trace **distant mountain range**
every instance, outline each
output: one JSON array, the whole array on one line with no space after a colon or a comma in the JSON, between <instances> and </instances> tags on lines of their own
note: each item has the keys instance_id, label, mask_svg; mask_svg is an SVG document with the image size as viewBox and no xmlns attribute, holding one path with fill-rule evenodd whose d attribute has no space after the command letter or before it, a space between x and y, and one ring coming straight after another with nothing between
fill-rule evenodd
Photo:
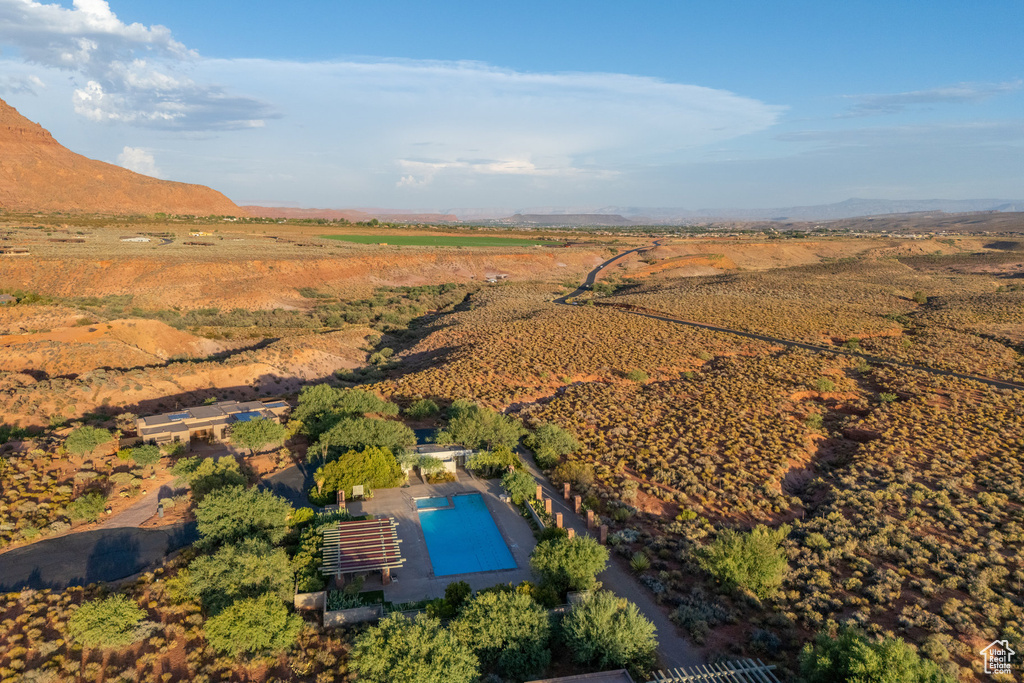
<instances>
[{"instance_id":1,"label":"distant mountain range","mask_svg":"<svg viewBox=\"0 0 1024 683\"><path fill-rule=\"evenodd\" d=\"M352 221L365 221L374 218L387 222L415 222L434 223L455 222L529 226L584 226L675 225L699 224L723 221L766 221L807 222L919 213L1024 212L1024 200L992 199L944 200L896 200L852 198L844 201L830 204L756 209L689 209L677 207L642 207L620 206L590 207L532 207L519 209L502 207L407 210L380 208L336 209L302 209L287 207L245 206L253 215L283 218L345 218Z\"/></svg>"},{"instance_id":2,"label":"distant mountain range","mask_svg":"<svg viewBox=\"0 0 1024 683\"><path fill-rule=\"evenodd\" d=\"M988 211L1017 212L1024 211L1024 200L990 199L944 200L894 200L853 198L837 203L818 205L757 209L708 209L692 210L674 207L661 208L612 206L586 210L549 208L528 210L502 215L487 215L487 210L448 210L463 220L485 220L518 225L602 225L685 224L718 221L821 221L872 216L928 212L959 213Z\"/></svg>"}]
</instances>

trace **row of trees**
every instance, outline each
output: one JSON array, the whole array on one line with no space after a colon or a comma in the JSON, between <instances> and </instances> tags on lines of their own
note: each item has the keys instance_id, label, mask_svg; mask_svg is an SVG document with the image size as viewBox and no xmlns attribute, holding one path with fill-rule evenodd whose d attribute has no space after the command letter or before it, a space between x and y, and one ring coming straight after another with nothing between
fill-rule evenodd
<instances>
[{"instance_id":1,"label":"row of trees","mask_svg":"<svg viewBox=\"0 0 1024 683\"><path fill-rule=\"evenodd\" d=\"M540 579L539 585L502 586L486 589L467 599L469 588L465 583L449 585L442 610L435 609L411 619L398 612L362 633L352 646L351 665L361 679L372 683L388 683L399 680L414 683L458 683L478 680L483 673L493 673L505 680L522 681L539 676L550 664L553 646L571 653L575 663L601 669L625 667L641 681L653 665L656 646L655 627L629 602L599 588L595 576L607 566L608 551L590 537L567 538L564 533L540 542L531 557L531 566ZM542 602L561 602L568 590L591 591L560 620L549 613ZM441 616L451 620L443 627Z\"/></svg>"}]
</instances>

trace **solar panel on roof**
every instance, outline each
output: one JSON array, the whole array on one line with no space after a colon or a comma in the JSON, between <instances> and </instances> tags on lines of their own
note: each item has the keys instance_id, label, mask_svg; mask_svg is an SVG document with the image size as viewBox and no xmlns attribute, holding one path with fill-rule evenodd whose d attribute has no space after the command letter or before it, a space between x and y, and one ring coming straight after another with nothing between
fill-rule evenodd
<instances>
[{"instance_id":1,"label":"solar panel on roof","mask_svg":"<svg viewBox=\"0 0 1024 683\"><path fill-rule=\"evenodd\" d=\"M254 411L250 412L244 412L235 414L234 417L237 421L246 422L257 419L263 418L263 415L259 412Z\"/></svg>"},{"instance_id":2,"label":"solar panel on roof","mask_svg":"<svg viewBox=\"0 0 1024 683\"><path fill-rule=\"evenodd\" d=\"M185 412L169 414L166 418L172 421L180 421L186 419L190 417L189 413Z\"/></svg>"},{"instance_id":3,"label":"solar panel on roof","mask_svg":"<svg viewBox=\"0 0 1024 683\"><path fill-rule=\"evenodd\" d=\"M287 403L282 401L278 401L271 403L267 404L268 407L283 407L287 406Z\"/></svg>"}]
</instances>

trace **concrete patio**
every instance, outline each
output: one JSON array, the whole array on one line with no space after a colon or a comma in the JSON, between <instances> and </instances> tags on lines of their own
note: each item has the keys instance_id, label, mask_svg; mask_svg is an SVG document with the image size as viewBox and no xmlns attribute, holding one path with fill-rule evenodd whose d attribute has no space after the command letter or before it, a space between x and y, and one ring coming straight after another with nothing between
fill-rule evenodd
<instances>
[{"instance_id":1,"label":"concrete patio","mask_svg":"<svg viewBox=\"0 0 1024 683\"><path fill-rule=\"evenodd\" d=\"M394 517L397 522L402 555L406 560L403 567L392 572L392 584L381 587L379 572L367 575L363 590L383 589L386 600L396 603L419 601L428 598L442 597L448 584L457 581L466 581L474 591L501 583L517 583L533 578L529 566L529 557L536 543L531 527L512 504L503 502L498 497L502 492L498 480L486 480L474 477L462 469L458 469L458 482L431 485L423 483L415 474L409 475L413 485L401 488L375 490L371 500L349 502L348 508L354 515L385 515ZM453 495L458 493L481 493L490 513L517 565L515 569L491 571L435 577L415 504L415 498Z\"/></svg>"}]
</instances>

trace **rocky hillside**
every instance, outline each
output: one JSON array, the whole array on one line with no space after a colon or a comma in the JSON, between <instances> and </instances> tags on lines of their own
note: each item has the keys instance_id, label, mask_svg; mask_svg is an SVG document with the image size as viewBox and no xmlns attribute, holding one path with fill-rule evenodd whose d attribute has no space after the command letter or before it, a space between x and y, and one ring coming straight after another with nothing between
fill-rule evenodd
<instances>
[{"instance_id":1,"label":"rocky hillside","mask_svg":"<svg viewBox=\"0 0 1024 683\"><path fill-rule=\"evenodd\" d=\"M87 158L71 151L59 144L47 130L25 118L5 102L0 99L0 208L15 211L59 211L120 214L150 214L159 212L200 215L245 215L244 211L219 192L204 186L161 180L132 172L118 166Z\"/></svg>"}]
</instances>

